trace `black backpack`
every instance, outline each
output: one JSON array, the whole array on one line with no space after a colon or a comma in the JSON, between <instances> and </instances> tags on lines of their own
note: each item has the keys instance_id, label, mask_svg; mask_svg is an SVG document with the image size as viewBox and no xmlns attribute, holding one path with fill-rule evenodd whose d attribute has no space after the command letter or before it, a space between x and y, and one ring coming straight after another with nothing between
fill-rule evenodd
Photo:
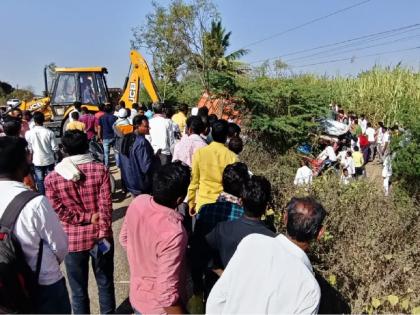
<instances>
[{"instance_id":1,"label":"black backpack","mask_svg":"<svg viewBox=\"0 0 420 315\"><path fill-rule=\"evenodd\" d=\"M14 226L17 219L22 210L28 202L41 194L30 191L24 191L16 196L10 203L5 210L0 220L0 313L36 313L35 302L42 257L43 244L42 240L40 241L36 269L34 273L26 262L20 245L13 233Z\"/></svg>"}]
</instances>

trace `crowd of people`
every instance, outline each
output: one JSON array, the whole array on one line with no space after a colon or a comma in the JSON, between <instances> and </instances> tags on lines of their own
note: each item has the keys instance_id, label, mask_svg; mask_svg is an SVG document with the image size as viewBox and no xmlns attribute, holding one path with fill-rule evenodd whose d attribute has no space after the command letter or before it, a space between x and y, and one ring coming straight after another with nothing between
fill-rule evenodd
<instances>
[{"instance_id":1,"label":"crowd of people","mask_svg":"<svg viewBox=\"0 0 420 315\"><path fill-rule=\"evenodd\" d=\"M30 276L15 266L6 278L6 269L0 271L0 308L8 312L66 313L83 314L91 313L88 286L89 262L95 276L101 313L114 313L116 309L114 281L114 250L117 239L126 251L130 272L130 290L128 300L134 313L184 313L188 312L225 313L317 313L320 301L320 288L314 276L307 253L311 243L322 236L326 212L320 203L310 197L292 199L284 210L283 218L287 233L281 234L263 218L271 202L271 184L265 177L252 174L238 156L243 148L240 126L208 114L208 108L193 109L191 116L186 105L180 105L176 114L166 104L154 104L151 111L135 104L130 110L121 103L115 108L109 103L93 114L77 102L59 146L53 132L44 126L45 116L40 112L33 113L16 111L3 118L3 135L0 139L0 189L3 196L0 201L0 232L13 234L13 245L22 250L15 254L20 266L26 266ZM112 228L112 195L110 181L110 167L113 155L121 173L122 191L133 198L126 212L120 235L114 235ZM92 141L103 146L103 160L99 163L90 152ZM30 288L16 280L24 275L36 283ZM11 224L4 225L11 212L15 214ZM60 267L61 262L65 265L67 282ZM6 238L0 238L1 249ZM2 249L0 259L5 260ZM2 229L9 226L9 232Z\"/></svg>"},{"instance_id":2,"label":"crowd of people","mask_svg":"<svg viewBox=\"0 0 420 315\"><path fill-rule=\"evenodd\" d=\"M390 181L392 174L391 136L401 131L398 126L386 127L383 122L378 122L376 127L363 115L358 116L353 113L346 113L334 101L330 106L332 119L345 125L348 131L339 137L326 140L322 143L323 149L321 153L313 160L307 159L303 159L294 179L294 185L311 185L313 177L318 175L328 167L332 167L340 172L340 183L346 185L361 176L367 177L366 164L375 161L382 166L383 187L385 196L388 196L390 188Z\"/></svg>"}]
</instances>

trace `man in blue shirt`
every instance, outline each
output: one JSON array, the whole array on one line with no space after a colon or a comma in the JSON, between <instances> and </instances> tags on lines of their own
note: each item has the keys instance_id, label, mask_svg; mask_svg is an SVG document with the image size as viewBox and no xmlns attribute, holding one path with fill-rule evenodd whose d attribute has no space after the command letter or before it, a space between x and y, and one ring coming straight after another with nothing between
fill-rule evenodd
<instances>
[{"instance_id":1,"label":"man in blue shirt","mask_svg":"<svg viewBox=\"0 0 420 315\"><path fill-rule=\"evenodd\" d=\"M105 114L100 117L98 127L98 133L99 139L101 139L103 144L104 154L104 163L106 167L109 167L109 163L110 147L114 145L115 137L113 126L118 117L113 115L113 106L110 104L106 104L104 108Z\"/></svg>"},{"instance_id":2,"label":"man in blue shirt","mask_svg":"<svg viewBox=\"0 0 420 315\"><path fill-rule=\"evenodd\" d=\"M198 215L191 240L192 274L195 294L203 291L206 295L213 284L213 280L214 275L211 271L207 272L207 268L208 264L211 259L211 250L206 242L205 237L219 222L230 221L240 218L244 214L244 210L242 206L241 197L244 185L250 178L247 166L243 163L238 162L226 166L224 170L222 179L223 191L219 196L215 203L206 204L202 206ZM205 279L203 284L203 274L205 274Z\"/></svg>"},{"instance_id":3,"label":"man in blue shirt","mask_svg":"<svg viewBox=\"0 0 420 315\"><path fill-rule=\"evenodd\" d=\"M236 220L219 223L210 233L206 235L206 240L210 247L217 252L215 257L219 258L222 264L220 268L225 269L229 261L233 255L240 241L246 236L253 233L262 234L267 236L274 237L275 233L267 228L261 220L262 215L266 213L267 205L271 198L271 185L266 178L259 176L253 176L244 186L242 197L242 202L244 209L244 215L240 218Z\"/></svg>"},{"instance_id":4,"label":"man in blue shirt","mask_svg":"<svg viewBox=\"0 0 420 315\"><path fill-rule=\"evenodd\" d=\"M121 147L120 158L121 175L127 189L134 197L141 194L150 193L152 188L152 177L156 161L153 149L151 145L145 136L149 134L149 124L147 116L137 115L133 120L134 133L126 135L122 141Z\"/></svg>"}]
</instances>

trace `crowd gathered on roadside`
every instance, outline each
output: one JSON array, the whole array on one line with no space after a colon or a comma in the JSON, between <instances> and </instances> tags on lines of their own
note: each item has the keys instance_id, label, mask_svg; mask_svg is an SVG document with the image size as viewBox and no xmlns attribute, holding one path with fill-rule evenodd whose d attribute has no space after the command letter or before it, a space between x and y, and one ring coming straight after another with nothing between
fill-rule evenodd
<instances>
[{"instance_id":1,"label":"crowd gathered on roadside","mask_svg":"<svg viewBox=\"0 0 420 315\"><path fill-rule=\"evenodd\" d=\"M368 177L369 175L366 169L366 165L372 162L382 166L383 189L385 197L389 195L392 172L392 161L393 155L391 149L391 140L392 136L397 134L401 131L398 125L391 127L385 126L383 122L378 122L375 126L363 113L359 116L352 112L346 113L337 103L333 102L330 105L331 119L342 124L345 128L342 136L334 137L325 137L320 140L323 150L315 159L303 158L301 161L301 167L297 170L294 182L296 186L309 185L312 183L313 177L318 175L330 168L340 173L340 184L347 185L361 177Z\"/></svg>"},{"instance_id":2,"label":"crowd gathered on roadside","mask_svg":"<svg viewBox=\"0 0 420 315\"><path fill-rule=\"evenodd\" d=\"M5 262L4 249L18 248L0 273L0 308L6 312L87 314L91 312L88 288L90 263L96 280L101 314L117 312L114 282L114 243L119 242L126 251L130 271L129 312L169 314L194 313L317 313L320 304L321 292L307 254L311 243L320 239L324 233L323 222L327 212L320 203L311 197L291 198L282 215L286 233L280 233L263 219L272 199L272 185L265 177L253 174L238 156L244 146L239 125L208 113L207 107L189 109L187 105L179 104L177 113L163 103L154 104L151 110L135 104L129 109L122 103L101 105L98 112L91 113L77 102L59 144L54 133L44 126L44 113L13 110L3 120L0 142L0 259ZM121 174L121 193L132 197L119 235L114 234L112 228L112 179L110 167L114 160ZM353 154L359 151L354 146L354 153L343 156L357 161ZM60 266L63 262L66 272L66 281ZM327 151L327 159L332 160L332 152ZM380 157L387 157L383 149Z\"/></svg>"}]
</instances>

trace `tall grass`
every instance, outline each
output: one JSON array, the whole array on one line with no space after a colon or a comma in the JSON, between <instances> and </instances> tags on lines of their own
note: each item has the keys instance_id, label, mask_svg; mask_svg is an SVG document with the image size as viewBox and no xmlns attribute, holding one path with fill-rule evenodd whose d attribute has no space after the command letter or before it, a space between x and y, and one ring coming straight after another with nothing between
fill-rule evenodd
<instances>
[{"instance_id":1,"label":"tall grass","mask_svg":"<svg viewBox=\"0 0 420 315\"><path fill-rule=\"evenodd\" d=\"M374 67L373 69L362 73L354 78L350 78L336 77L328 81L331 89L331 94L339 104L341 104L347 110L360 114L365 113L371 121L383 121L385 124L392 125L396 123L403 123L420 114L420 74L409 69L398 67L392 68L388 67L386 68Z\"/></svg>"}]
</instances>

